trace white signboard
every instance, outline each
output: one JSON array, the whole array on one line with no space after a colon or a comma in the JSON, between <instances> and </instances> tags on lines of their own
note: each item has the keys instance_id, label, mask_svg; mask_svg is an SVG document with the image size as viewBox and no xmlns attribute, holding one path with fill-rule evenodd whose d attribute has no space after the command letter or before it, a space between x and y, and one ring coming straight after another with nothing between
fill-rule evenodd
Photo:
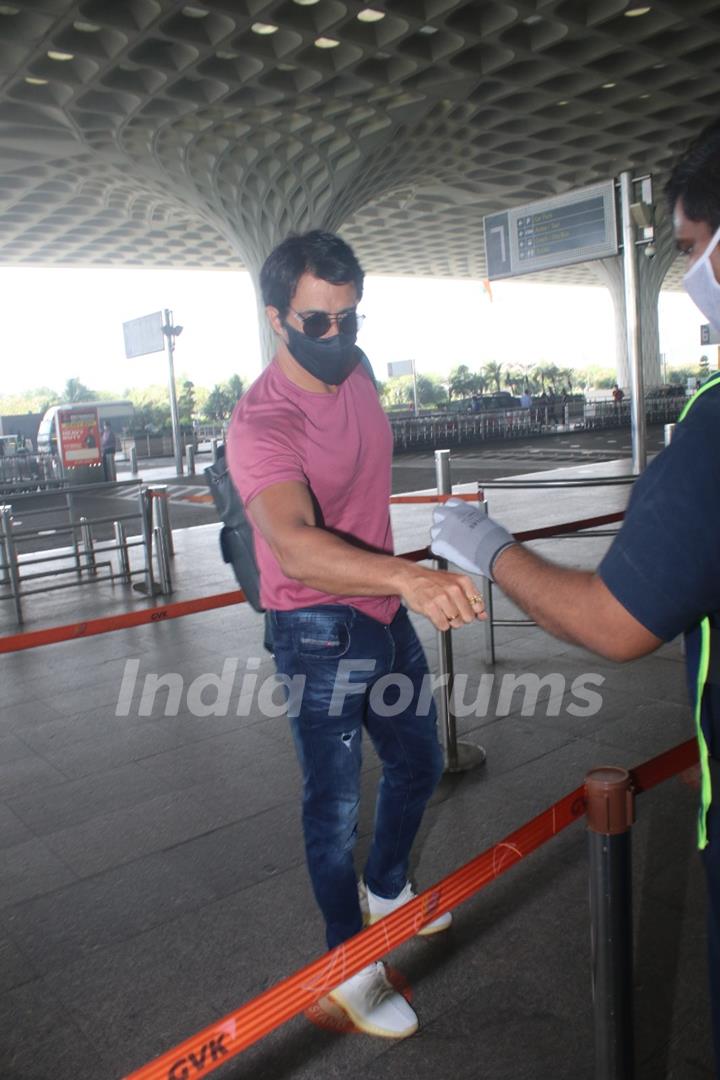
<instances>
[{"instance_id":1,"label":"white signboard","mask_svg":"<svg viewBox=\"0 0 720 1080\"><path fill-rule=\"evenodd\" d=\"M390 378L414 374L413 373L413 360L406 360L402 361L392 362L388 363L388 377Z\"/></svg>"},{"instance_id":2,"label":"white signboard","mask_svg":"<svg viewBox=\"0 0 720 1080\"><path fill-rule=\"evenodd\" d=\"M126 358L131 358L163 350L165 345L163 329L162 311L157 312L123 323L123 328Z\"/></svg>"}]
</instances>

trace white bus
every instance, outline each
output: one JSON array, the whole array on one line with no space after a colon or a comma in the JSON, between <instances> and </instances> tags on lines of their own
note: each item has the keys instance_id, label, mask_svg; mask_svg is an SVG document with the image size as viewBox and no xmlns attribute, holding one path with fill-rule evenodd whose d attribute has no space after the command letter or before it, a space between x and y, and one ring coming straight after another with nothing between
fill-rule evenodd
<instances>
[{"instance_id":1,"label":"white bus","mask_svg":"<svg viewBox=\"0 0 720 1080\"><path fill-rule=\"evenodd\" d=\"M58 443L57 416L59 411L69 409L93 408L97 410L100 427L107 421L117 436L121 435L132 419L134 408L131 401L92 401L90 402L76 402L54 405L47 410L39 426L37 444L37 453L58 453Z\"/></svg>"}]
</instances>

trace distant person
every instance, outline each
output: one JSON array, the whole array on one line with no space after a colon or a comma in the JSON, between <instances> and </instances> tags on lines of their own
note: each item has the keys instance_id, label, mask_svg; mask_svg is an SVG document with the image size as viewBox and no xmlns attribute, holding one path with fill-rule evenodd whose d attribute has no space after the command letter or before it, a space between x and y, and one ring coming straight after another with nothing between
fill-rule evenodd
<instances>
[{"instance_id":1,"label":"distant person","mask_svg":"<svg viewBox=\"0 0 720 1080\"><path fill-rule=\"evenodd\" d=\"M532 405L532 398L529 392L527 387L525 387L521 395L520 400L520 404L523 409L530 409Z\"/></svg>"},{"instance_id":2,"label":"distant person","mask_svg":"<svg viewBox=\"0 0 720 1080\"><path fill-rule=\"evenodd\" d=\"M104 475L106 480L114 480L116 477L114 463L114 457L116 450L116 439L115 434L109 422L104 420L101 438L101 447Z\"/></svg>"},{"instance_id":3,"label":"distant person","mask_svg":"<svg viewBox=\"0 0 720 1080\"><path fill-rule=\"evenodd\" d=\"M625 394L618 384L615 384L612 393L612 399L614 404L615 412L619 415Z\"/></svg>"},{"instance_id":4,"label":"distant person","mask_svg":"<svg viewBox=\"0 0 720 1080\"><path fill-rule=\"evenodd\" d=\"M490 577L532 620L557 637L619 662L650 654L664 642L684 634L687 677L698 739L701 779L697 838L707 879L709 967L716 1076L720 1078L720 678L720 470L720 371L709 377L682 410L672 441L636 481L622 528L595 573L552 564L515 541L503 527L467 503L447 504L435 511L432 550L462 569ZM687 257L684 288L711 325L720 332L720 122L715 122L700 135L672 171L666 190L678 249ZM624 396L616 384L612 395L618 406Z\"/></svg>"}]
</instances>

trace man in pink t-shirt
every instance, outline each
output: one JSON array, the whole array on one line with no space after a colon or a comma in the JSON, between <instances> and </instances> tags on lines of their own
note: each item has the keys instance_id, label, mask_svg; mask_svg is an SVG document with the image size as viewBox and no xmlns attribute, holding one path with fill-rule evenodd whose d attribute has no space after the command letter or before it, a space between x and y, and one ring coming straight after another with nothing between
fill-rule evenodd
<instances>
[{"instance_id":1,"label":"man in pink t-shirt","mask_svg":"<svg viewBox=\"0 0 720 1080\"><path fill-rule=\"evenodd\" d=\"M273 361L238 403L229 426L227 457L230 473L253 525L263 604L267 608L277 669L288 689L288 710L303 776L303 823L307 861L315 895L325 920L328 947L337 945L361 930L364 915L373 922L415 895L407 878L409 854L424 811L443 769L425 657L405 608L427 616L439 630L460 626L482 616L482 604L470 577L431 569L394 557L389 511L392 437L367 364L355 343L360 318L355 310L363 291L363 271L349 246L332 234L316 231L286 239L267 259L259 279L267 315L278 342ZM417 1029L417 1017L405 999L391 987L380 962L342 982L330 995L364 1032L402 1038ZM366 728L384 767L377 800L374 837L359 886L352 860L358 819L362 729ZM434 933L451 925L448 913L422 925L421 933Z\"/></svg>"}]
</instances>

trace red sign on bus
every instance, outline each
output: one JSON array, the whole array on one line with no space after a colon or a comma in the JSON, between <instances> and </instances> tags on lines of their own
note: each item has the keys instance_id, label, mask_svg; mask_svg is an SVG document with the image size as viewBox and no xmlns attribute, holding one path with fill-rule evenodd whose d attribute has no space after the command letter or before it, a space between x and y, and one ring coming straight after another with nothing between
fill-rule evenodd
<instances>
[{"instance_id":1,"label":"red sign on bus","mask_svg":"<svg viewBox=\"0 0 720 1080\"><path fill-rule=\"evenodd\" d=\"M84 465L99 465L101 461L100 435L97 409L85 406L77 409L71 408L58 411L58 421L59 448L63 467L69 467Z\"/></svg>"}]
</instances>

